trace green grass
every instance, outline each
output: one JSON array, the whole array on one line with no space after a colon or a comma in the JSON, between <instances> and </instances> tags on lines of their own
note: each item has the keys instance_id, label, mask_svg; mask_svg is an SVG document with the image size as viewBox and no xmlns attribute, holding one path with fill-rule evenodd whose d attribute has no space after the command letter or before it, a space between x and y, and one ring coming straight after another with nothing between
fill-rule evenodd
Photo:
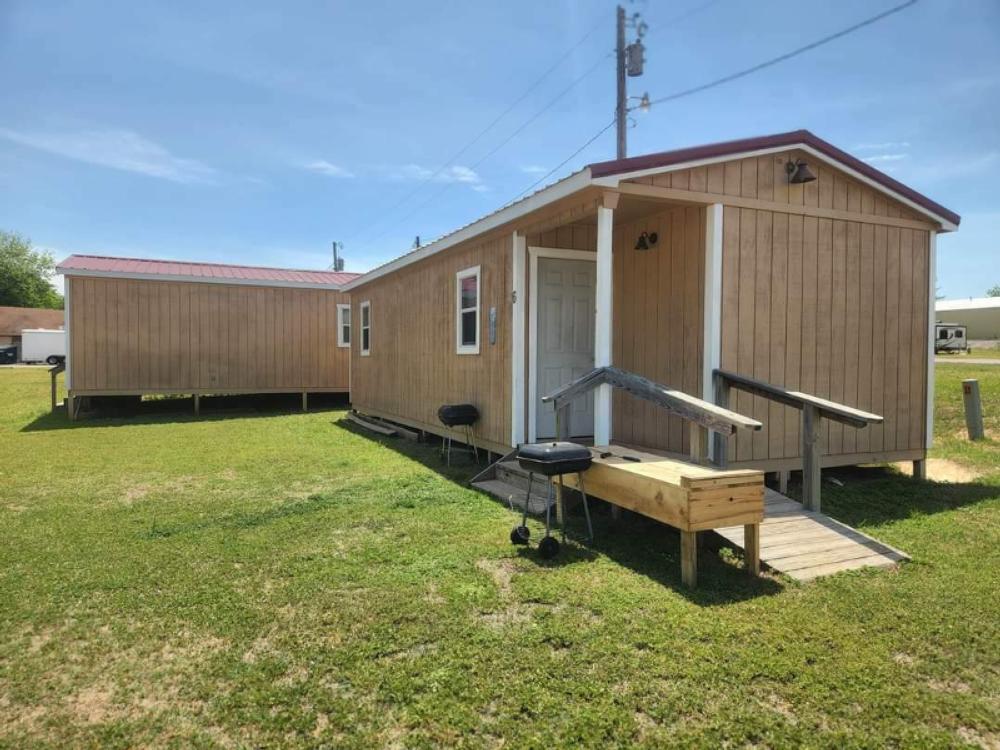
<instances>
[{"instance_id":1,"label":"green grass","mask_svg":"<svg viewBox=\"0 0 1000 750\"><path fill-rule=\"evenodd\" d=\"M1000 584L1000 368L939 367L939 454L984 471L984 477L966 486L917 482L887 471L844 472L845 487L824 487L825 509L914 556L901 570L847 573L804 585L770 577L749 581L733 552L703 550L698 591L680 588L678 537L672 530L634 518L614 525L603 512L596 517L598 540L590 550L574 546L551 564L508 544L509 510L464 486L466 467L443 473L432 447L359 435L340 422L343 412L246 411L212 412L198 421L166 402L130 419L88 419L73 426L45 413L48 395L45 371L0 370L0 747L186 747L687 746L710 747L995 747L1000 739L1000 664L997 599ZM980 377L992 440L972 447L961 440L961 377Z\"/></svg>"}]
</instances>

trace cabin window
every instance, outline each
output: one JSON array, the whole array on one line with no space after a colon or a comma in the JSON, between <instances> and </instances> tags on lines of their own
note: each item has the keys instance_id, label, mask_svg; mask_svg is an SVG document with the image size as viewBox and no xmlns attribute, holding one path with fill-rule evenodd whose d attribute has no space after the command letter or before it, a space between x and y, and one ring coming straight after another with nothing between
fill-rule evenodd
<instances>
[{"instance_id":1,"label":"cabin window","mask_svg":"<svg viewBox=\"0 0 1000 750\"><path fill-rule=\"evenodd\" d=\"M481 277L479 265L457 272L456 277L456 353L461 354L478 354L480 349L479 337L480 333L480 285Z\"/></svg>"},{"instance_id":2,"label":"cabin window","mask_svg":"<svg viewBox=\"0 0 1000 750\"><path fill-rule=\"evenodd\" d=\"M370 301L365 301L360 304L360 352L361 356L370 356L371 317Z\"/></svg>"},{"instance_id":3,"label":"cabin window","mask_svg":"<svg viewBox=\"0 0 1000 750\"><path fill-rule=\"evenodd\" d=\"M350 347L351 320L351 309L349 304L337 304L337 343L338 347Z\"/></svg>"},{"instance_id":4,"label":"cabin window","mask_svg":"<svg viewBox=\"0 0 1000 750\"><path fill-rule=\"evenodd\" d=\"M963 338L963 331L961 330L956 330L955 333L955 338Z\"/></svg>"}]
</instances>

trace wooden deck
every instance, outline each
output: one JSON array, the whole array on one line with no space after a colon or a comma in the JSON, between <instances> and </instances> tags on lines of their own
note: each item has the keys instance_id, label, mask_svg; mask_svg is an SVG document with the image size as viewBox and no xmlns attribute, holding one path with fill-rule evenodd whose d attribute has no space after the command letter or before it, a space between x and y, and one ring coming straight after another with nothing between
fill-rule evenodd
<instances>
[{"instance_id":1,"label":"wooden deck","mask_svg":"<svg viewBox=\"0 0 1000 750\"><path fill-rule=\"evenodd\" d=\"M908 555L848 526L819 513L807 510L799 503L770 489L765 490L764 520L760 527L760 562L801 582L844 571L868 567L888 568L909 559ZM744 527L741 525L714 529L736 547L743 549Z\"/></svg>"}]
</instances>

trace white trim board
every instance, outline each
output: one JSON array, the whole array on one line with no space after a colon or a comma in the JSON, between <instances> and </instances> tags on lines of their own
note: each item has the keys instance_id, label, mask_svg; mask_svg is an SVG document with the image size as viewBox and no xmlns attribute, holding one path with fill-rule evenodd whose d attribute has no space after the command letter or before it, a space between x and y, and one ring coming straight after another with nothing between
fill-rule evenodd
<instances>
[{"instance_id":1,"label":"white trim board","mask_svg":"<svg viewBox=\"0 0 1000 750\"><path fill-rule=\"evenodd\" d=\"M344 286L340 285L311 282L302 282L211 277L192 276L180 274L156 274L121 272L114 272L56 268L56 272L67 277L86 277L156 281L200 283L219 285L254 286L261 287L318 289L334 291L343 291Z\"/></svg>"},{"instance_id":2,"label":"white trim board","mask_svg":"<svg viewBox=\"0 0 1000 750\"><path fill-rule=\"evenodd\" d=\"M525 442L525 328L526 320L525 309L527 302L525 289L527 281L527 257L526 236L514 232L512 240L512 292L511 379L511 446L515 447Z\"/></svg>"},{"instance_id":3,"label":"white trim board","mask_svg":"<svg viewBox=\"0 0 1000 750\"><path fill-rule=\"evenodd\" d=\"M538 342L537 328L538 324L538 259L541 257L594 262L596 264L596 253L590 251L537 247L528 246L527 250L529 258L530 272L528 342L528 418L527 431L529 444L537 440L537 408L536 404L538 396L537 372L538 354L537 350Z\"/></svg>"},{"instance_id":4,"label":"white trim board","mask_svg":"<svg viewBox=\"0 0 1000 750\"><path fill-rule=\"evenodd\" d=\"M703 354L702 399L710 403L715 403L714 384L714 370L721 366L722 275L723 235L723 204L717 203L706 207L705 242L705 269L703 311ZM708 444L709 458L714 458L714 440L709 440Z\"/></svg>"},{"instance_id":5,"label":"white trim board","mask_svg":"<svg viewBox=\"0 0 1000 750\"><path fill-rule=\"evenodd\" d=\"M928 307L927 360L925 418L925 448L930 451L933 441L935 390L935 351L936 317L935 313L937 288L936 279L936 247L937 233L932 230L929 234L928 283Z\"/></svg>"}]
</instances>

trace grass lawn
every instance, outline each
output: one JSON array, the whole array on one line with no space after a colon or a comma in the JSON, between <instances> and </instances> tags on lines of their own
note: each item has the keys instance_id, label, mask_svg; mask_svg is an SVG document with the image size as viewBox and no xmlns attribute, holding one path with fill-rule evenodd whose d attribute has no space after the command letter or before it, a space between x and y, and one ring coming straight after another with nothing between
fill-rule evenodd
<instances>
[{"instance_id":1,"label":"grass lawn","mask_svg":"<svg viewBox=\"0 0 1000 750\"><path fill-rule=\"evenodd\" d=\"M824 486L824 510L913 555L900 570L846 573L803 586L772 577L749 581L737 556L726 550L703 550L698 591L680 589L678 534L635 517L614 525L605 513L595 518L598 540L590 551L575 546L550 564L509 544L510 511L464 485L468 468L443 472L432 447L363 436L344 426L341 412L209 412L200 419L169 409L128 419L90 419L73 425L47 412L48 389L45 370L0 369L0 746L201 747L670 746L739 747L997 747L1000 742L1000 367L939 367L938 446L935 453L985 473L969 485L923 483L883 470L843 472L845 487ZM963 438L960 379L972 376L982 381L991 440L971 447Z\"/></svg>"}]
</instances>

